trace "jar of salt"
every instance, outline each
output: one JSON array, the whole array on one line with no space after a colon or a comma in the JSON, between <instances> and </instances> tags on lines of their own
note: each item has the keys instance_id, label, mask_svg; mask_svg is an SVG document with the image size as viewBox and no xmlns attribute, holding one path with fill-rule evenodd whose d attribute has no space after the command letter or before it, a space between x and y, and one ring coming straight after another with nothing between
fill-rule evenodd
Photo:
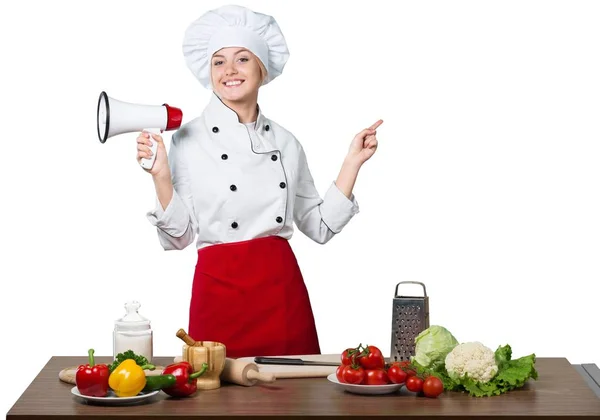
<instances>
[{"instance_id":1,"label":"jar of salt","mask_svg":"<svg viewBox=\"0 0 600 420\"><path fill-rule=\"evenodd\" d=\"M115 322L115 326L113 336L113 357L116 358L117 354L131 350L137 355L144 356L151 364L153 355L153 333L150 324L150 320L140 315L138 311L141 305L136 301L130 301L125 304L126 314Z\"/></svg>"}]
</instances>

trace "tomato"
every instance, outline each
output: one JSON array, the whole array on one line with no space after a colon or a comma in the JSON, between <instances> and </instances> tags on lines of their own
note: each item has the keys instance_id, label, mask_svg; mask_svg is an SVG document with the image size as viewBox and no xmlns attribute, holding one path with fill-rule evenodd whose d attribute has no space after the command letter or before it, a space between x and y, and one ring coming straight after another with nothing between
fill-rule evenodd
<instances>
[{"instance_id":1,"label":"tomato","mask_svg":"<svg viewBox=\"0 0 600 420\"><path fill-rule=\"evenodd\" d=\"M338 381L343 383L345 382L343 378L343 371L346 366L346 365L341 364L336 370L336 376L338 380Z\"/></svg>"},{"instance_id":2,"label":"tomato","mask_svg":"<svg viewBox=\"0 0 600 420\"><path fill-rule=\"evenodd\" d=\"M390 381L393 383L397 384L401 384L405 382L408 376L406 372L398 365L400 364L392 364L388 369L387 373Z\"/></svg>"},{"instance_id":3,"label":"tomato","mask_svg":"<svg viewBox=\"0 0 600 420\"><path fill-rule=\"evenodd\" d=\"M408 377L416 375L416 371L412 369L411 370L411 365L410 361L409 361L405 360L407 361L395 362L392 365L397 364L406 372Z\"/></svg>"},{"instance_id":4,"label":"tomato","mask_svg":"<svg viewBox=\"0 0 600 420\"><path fill-rule=\"evenodd\" d=\"M373 346L367 346L366 349L367 350L366 355L360 356L358 359L359 364L365 369L380 369L384 368L385 364L385 360L381 351L377 347Z\"/></svg>"},{"instance_id":5,"label":"tomato","mask_svg":"<svg viewBox=\"0 0 600 420\"><path fill-rule=\"evenodd\" d=\"M365 370L361 367L354 368L350 365L346 365L343 370L342 375L344 382L351 384L361 384L365 376Z\"/></svg>"},{"instance_id":6,"label":"tomato","mask_svg":"<svg viewBox=\"0 0 600 420\"><path fill-rule=\"evenodd\" d=\"M343 365L348 365L352 364L352 356L356 354L357 350L354 348L347 348L341 355L341 361Z\"/></svg>"},{"instance_id":7,"label":"tomato","mask_svg":"<svg viewBox=\"0 0 600 420\"><path fill-rule=\"evenodd\" d=\"M365 377L363 381L363 385L384 385L389 384L389 380L388 375L385 370L381 369L366 369L365 372Z\"/></svg>"},{"instance_id":8,"label":"tomato","mask_svg":"<svg viewBox=\"0 0 600 420\"><path fill-rule=\"evenodd\" d=\"M410 376L406 381L406 387L409 391L414 392L421 392L423 389L423 383L424 383L423 379L422 379L417 376Z\"/></svg>"},{"instance_id":9,"label":"tomato","mask_svg":"<svg viewBox=\"0 0 600 420\"><path fill-rule=\"evenodd\" d=\"M431 398L435 398L441 394L444 390L442 381L438 378L434 376L430 376L426 378L423 384L423 391L424 395Z\"/></svg>"}]
</instances>

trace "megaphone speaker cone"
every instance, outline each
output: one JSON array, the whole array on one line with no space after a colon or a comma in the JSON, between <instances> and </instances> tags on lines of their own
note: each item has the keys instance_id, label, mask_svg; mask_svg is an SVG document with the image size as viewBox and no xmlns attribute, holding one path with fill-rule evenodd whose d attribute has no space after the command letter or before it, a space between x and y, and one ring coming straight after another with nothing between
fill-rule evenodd
<instances>
[{"instance_id":1,"label":"megaphone speaker cone","mask_svg":"<svg viewBox=\"0 0 600 420\"><path fill-rule=\"evenodd\" d=\"M97 111L97 130L99 139L101 143L105 143L108 137L110 122L110 115L109 102L108 95L103 91L100 95L98 102Z\"/></svg>"}]
</instances>

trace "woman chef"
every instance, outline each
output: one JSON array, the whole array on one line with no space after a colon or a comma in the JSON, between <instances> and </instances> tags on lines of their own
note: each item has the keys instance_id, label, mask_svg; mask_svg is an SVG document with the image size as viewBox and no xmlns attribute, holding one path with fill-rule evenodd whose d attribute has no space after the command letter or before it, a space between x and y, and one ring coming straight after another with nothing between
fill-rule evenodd
<instances>
[{"instance_id":1,"label":"woman chef","mask_svg":"<svg viewBox=\"0 0 600 420\"><path fill-rule=\"evenodd\" d=\"M302 146L290 132L265 116L257 103L259 88L280 75L289 56L286 42L278 25L272 17L237 6L226 6L208 12L192 23L184 34L183 52L188 66L201 83L214 92L201 116L180 127L173 135L168 156L161 136L153 135L158 144L156 160L150 171L153 178L158 199L156 208L146 216L155 227L164 250L184 249L196 239L198 255L191 296L188 333L196 340L218 341L225 344L228 356L319 354L320 348L310 301L301 272L288 241L293 235L293 221L300 231L318 243L325 243L341 230L359 210L352 191L360 166L373 155L377 147L376 130L382 121L360 132L353 140L338 177L322 198L316 190ZM138 138L137 160L151 157L149 135L144 132Z\"/></svg>"}]
</instances>

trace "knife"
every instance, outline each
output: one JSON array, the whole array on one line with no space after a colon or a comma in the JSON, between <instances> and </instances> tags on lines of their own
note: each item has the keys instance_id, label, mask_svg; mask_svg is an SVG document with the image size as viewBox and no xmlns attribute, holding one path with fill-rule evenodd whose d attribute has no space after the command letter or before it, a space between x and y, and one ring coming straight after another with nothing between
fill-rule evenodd
<instances>
[{"instance_id":1,"label":"knife","mask_svg":"<svg viewBox=\"0 0 600 420\"><path fill-rule=\"evenodd\" d=\"M268 357L255 357L254 359L255 363L259 364L284 365L301 365L324 366L338 366L341 364L336 362L316 361L307 361L302 359L296 358L290 358Z\"/></svg>"}]
</instances>

